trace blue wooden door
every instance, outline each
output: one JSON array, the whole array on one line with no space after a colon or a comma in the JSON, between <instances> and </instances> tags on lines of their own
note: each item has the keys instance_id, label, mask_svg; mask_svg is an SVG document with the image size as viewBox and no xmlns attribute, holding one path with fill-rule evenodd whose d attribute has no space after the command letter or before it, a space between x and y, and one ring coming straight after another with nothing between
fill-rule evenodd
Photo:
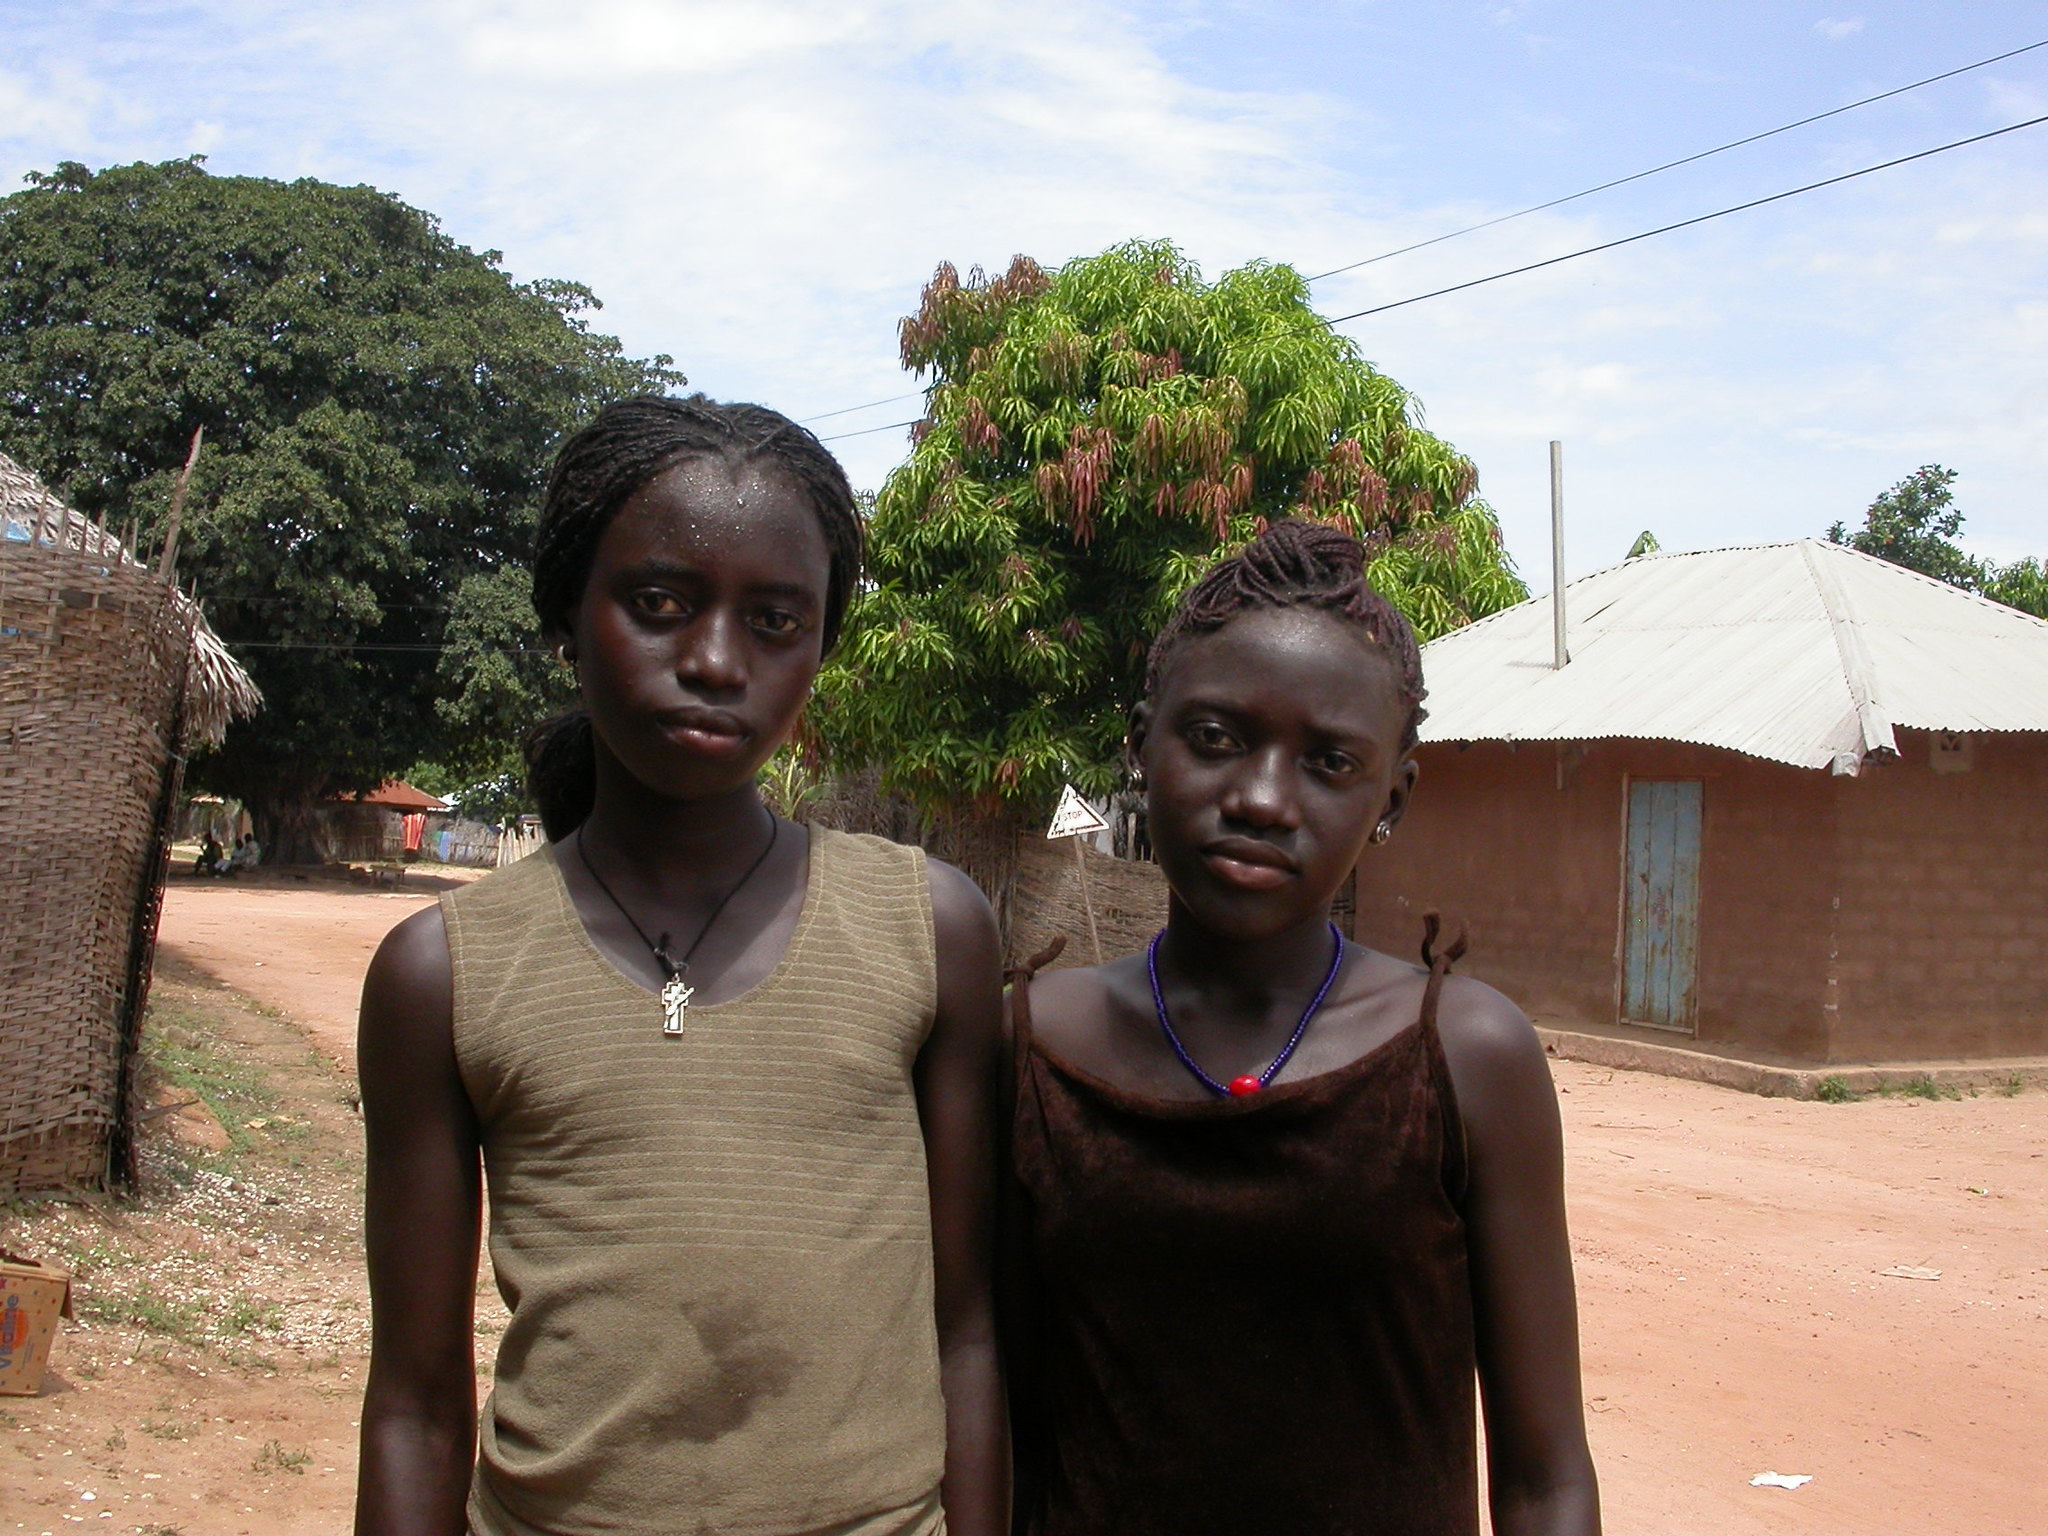
<instances>
[{"instance_id":1,"label":"blue wooden door","mask_svg":"<svg viewBox=\"0 0 2048 1536\"><path fill-rule=\"evenodd\" d=\"M1629 787L1621 1017L1625 1021L1693 1032L1696 1014L1699 887L1703 784L1696 780L1634 780Z\"/></svg>"}]
</instances>

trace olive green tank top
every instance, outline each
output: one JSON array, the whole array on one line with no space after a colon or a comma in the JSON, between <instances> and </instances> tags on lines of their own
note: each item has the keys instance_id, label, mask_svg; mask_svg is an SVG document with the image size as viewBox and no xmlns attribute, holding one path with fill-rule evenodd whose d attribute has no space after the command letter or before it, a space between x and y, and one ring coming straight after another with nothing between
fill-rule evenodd
<instances>
[{"instance_id":1,"label":"olive green tank top","mask_svg":"<svg viewBox=\"0 0 2048 1536\"><path fill-rule=\"evenodd\" d=\"M934 1017L936 971L923 853L875 838L813 828L803 909L783 960L755 989L727 1003L691 1005L681 1037L664 1037L659 998L620 973L592 944L568 897L552 847L442 899L453 970L455 1054L481 1129L490 1205L489 1247L510 1319L482 1420L468 1519L479 1536L935 1536L945 1436L934 1318L929 1202L912 1068Z\"/></svg>"}]
</instances>

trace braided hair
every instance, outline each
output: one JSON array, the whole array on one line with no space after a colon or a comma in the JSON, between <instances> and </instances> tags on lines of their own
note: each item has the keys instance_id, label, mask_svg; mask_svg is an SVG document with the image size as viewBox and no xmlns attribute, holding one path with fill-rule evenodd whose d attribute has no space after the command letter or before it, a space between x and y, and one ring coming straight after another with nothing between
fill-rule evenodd
<instances>
[{"instance_id":1,"label":"braided hair","mask_svg":"<svg viewBox=\"0 0 2048 1536\"><path fill-rule=\"evenodd\" d=\"M821 628L824 652L830 654L863 565L863 529L849 482L840 464L811 432L779 413L756 404L715 402L700 393L686 398L641 396L613 403L562 445L549 478L536 531L533 564L533 602L545 635L566 635L604 532L626 501L662 473L688 460L715 459L730 466L757 465L786 475L810 499L828 550L828 574ZM595 795L595 745L587 713L574 709L537 727L525 741L528 790L538 805L546 834L557 842L587 818Z\"/></svg>"},{"instance_id":2,"label":"braided hair","mask_svg":"<svg viewBox=\"0 0 2048 1536\"><path fill-rule=\"evenodd\" d=\"M1404 754L1416 746L1425 690L1417 641L1409 622L1367 580L1365 547L1353 536L1328 524L1285 519L1272 525L1234 558L1222 562L1189 591L1150 648L1145 681L1146 697L1156 696L1173 657L1187 642L1221 629L1232 619L1252 609L1308 606L1322 609L1358 628L1368 644L1386 656L1397 674L1398 697L1410 708L1400 748Z\"/></svg>"}]
</instances>

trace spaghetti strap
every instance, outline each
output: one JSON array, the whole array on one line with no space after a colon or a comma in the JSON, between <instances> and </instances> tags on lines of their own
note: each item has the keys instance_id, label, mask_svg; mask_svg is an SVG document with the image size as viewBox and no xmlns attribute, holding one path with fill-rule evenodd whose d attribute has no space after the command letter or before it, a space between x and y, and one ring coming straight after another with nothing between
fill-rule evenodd
<instances>
[{"instance_id":1,"label":"spaghetti strap","mask_svg":"<svg viewBox=\"0 0 2048 1536\"><path fill-rule=\"evenodd\" d=\"M1006 966L1003 975L1005 986L1005 1016L1014 1054L1019 1054L1028 1049L1032 1034L1030 984L1037 972L1057 959L1067 945L1065 934L1056 934L1044 949L1025 960Z\"/></svg>"},{"instance_id":2,"label":"spaghetti strap","mask_svg":"<svg viewBox=\"0 0 2048 1536\"><path fill-rule=\"evenodd\" d=\"M1444 979L1449 975L1453 964L1465 954L1468 947L1468 931L1462 923L1456 935L1448 945L1439 950L1436 944L1443 930L1439 913L1432 909L1424 914L1424 935L1421 946L1421 957L1429 972L1420 1018L1427 1029L1433 1032L1436 1028L1438 1004Z\"/></svg>"}]
</instances>

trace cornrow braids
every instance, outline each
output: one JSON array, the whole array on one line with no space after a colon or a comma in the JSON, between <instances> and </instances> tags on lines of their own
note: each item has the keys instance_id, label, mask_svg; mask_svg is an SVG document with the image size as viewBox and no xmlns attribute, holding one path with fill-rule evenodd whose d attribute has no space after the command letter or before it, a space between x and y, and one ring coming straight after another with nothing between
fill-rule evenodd
<instances>
[{"instance_id":1,"label":"cornrow braids","mask_svg":"<svg viewBox=\"0 0 2048 1536\"><path fill-rule=\"evenodd\" d=\"M699 458L772 468L787 476L809 497L828 550L828 575L821 629L826 654L835 644L861 572L865 536L851 487L839 462L810 431L777 412L757 404L716 402L701 394L686 397L636 397L612 403L562 445L550 474L536 532L533 559L533 603L546 635L565 636L603 534L626 500L666 470ZM528 787L539 807L547 836L557 841L586 819L594 792L594 743L587 715L574 710L535 729L525 742Z\"/></svg>"},{"instance_id":2,"label":"cornrow braids","mask_svg":"<svg viewBox=\"0 0 2048 1536\"><path fill-rule=\"evenodd\" d=\"M1272 525L1234 558L1222 562L1189 591L1150 648L1145 681L1145 696L1155 696L1175 653L1193 639L1216 631L1250 609L1310 606L1328 611L1360 629L1368 643L1394 663L1400 698L1411 710L1401 743L1404 754L1417 744L1425 690L1417 641L1409 622L1367 580L1365 547L1353 536L1327 524L1285 519Z\"/></svg>"},{"instance_id":3,"label":"cornrow braids","mask_svg":"<svg viewBox=\"0 0 2048 1536\"><path fill-rule=\"evenodd\" d=\"M537 528L533 564L534 605L547 632L566 633L569 613L580 597L601 536L624 502L662 472L692 459L713 458L730 464L767 463L787 474L810 498L828 547L829 567L823 627L825 651L832 649L859 575L863 550L863 531L849 483L839 463L811 432L776 411L755 404L716 402L701 394L688 397L635 397L608 405L590 425L564 442L549 479Z\"/></svg>"}]
</instances>

